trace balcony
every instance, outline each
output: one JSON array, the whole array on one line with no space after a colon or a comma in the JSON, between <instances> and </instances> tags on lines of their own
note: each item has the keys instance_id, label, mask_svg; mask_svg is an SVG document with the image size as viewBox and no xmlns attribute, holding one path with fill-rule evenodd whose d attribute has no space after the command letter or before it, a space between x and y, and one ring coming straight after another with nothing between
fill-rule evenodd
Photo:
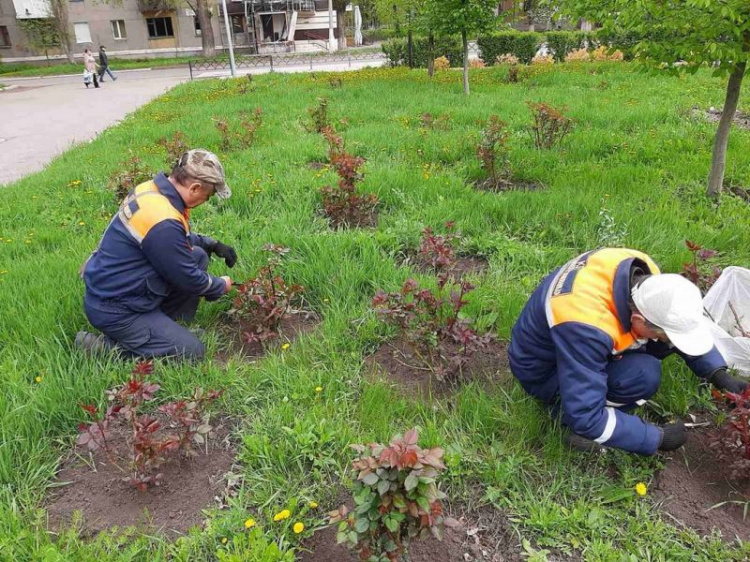
<instances>
[{"instance_id":1,"label":"balcony","mask_svg":"<svg viewBox=\"0 0 750 562\"><path fill-rule=\"evenodd\" d=\"M166 12L173 11L173 6L172 8L167 0L137 0L138 9L141 13L158 12Z\"/></svg>"}]
</instances>

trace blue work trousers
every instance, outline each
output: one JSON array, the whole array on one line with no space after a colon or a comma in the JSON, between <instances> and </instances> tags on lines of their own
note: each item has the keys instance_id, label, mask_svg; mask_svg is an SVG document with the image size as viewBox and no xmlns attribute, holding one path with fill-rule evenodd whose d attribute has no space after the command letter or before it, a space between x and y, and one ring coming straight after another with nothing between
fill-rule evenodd
<instances>
[{"instance_id":1,"label":"blue work trousers","mask_svg":"<svg viewBox=\"0 0 750 562\"><path fill-rule=\"evenodd\" d=\"M133 312L115 300L98 300L87 294L84 300L84 309L89 322L106 336L108 345L126 355L139 358L171 357L196 360L202 359L205 354L205 346L194 334L179 324L176 320L189 321L195 316L200 297L171 289L159 308L145 313ZM205 271L209 262L209 256L202 248L194 247L193 252L199 267Z\"/></svg>"}]
</instances>

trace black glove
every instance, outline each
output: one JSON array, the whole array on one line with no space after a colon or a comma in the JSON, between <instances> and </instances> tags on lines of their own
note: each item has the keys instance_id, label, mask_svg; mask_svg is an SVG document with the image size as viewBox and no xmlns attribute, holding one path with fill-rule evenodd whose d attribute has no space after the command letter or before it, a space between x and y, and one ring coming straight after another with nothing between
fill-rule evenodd
<instances>
[{"instance_id":1,"label":"black glove","mask_svg":"<svg viewBox=\"0 0 750 562\"><path fill-rule=\"evenodd\" d=\"M234 267L237 260L237 256L236 252L233 247L227 245L217 241L211 250L215 254L221 258L225 260L226 265L230 268Z\"/></svg>"},{"instance_id":2,"label":"black glove","mask_svg":"<svg viewBox=\"0 0 750 562\"><path fill-rule=\"evenodd\" d=\"M747 380L731 375L726 368L720 368L713 372L708 379L718 390L732 392L730 393L741 394L746 390L748 384Z\"/></svg>"},{"instance_id":3,"label":"black glove","mask_svg":"<svg viewBox=\"0 0 750 562\"><path fill-rule=\"evenodd\" d=\"M661 440L658 449L662 451L672 451L677 449L684 445L688 439L688 435L683 422L678 420L677 422L664 425L659 428L661 433Z\"/></svg>"}]
</instances>

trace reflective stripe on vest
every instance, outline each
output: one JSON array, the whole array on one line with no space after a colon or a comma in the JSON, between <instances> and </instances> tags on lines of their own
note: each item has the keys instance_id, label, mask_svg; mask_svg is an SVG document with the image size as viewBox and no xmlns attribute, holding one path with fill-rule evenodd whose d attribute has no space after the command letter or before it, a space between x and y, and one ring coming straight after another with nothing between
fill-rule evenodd
<instances>
[{"instance_id":1,"label":"reflective stripe on vest","mask_svg":"<svg viewBox=\"0 0 750 562\"><path fill-rule=\"evenodd\" d=\"M603 249L586 253L573 259L560 269L548 289L545 302L545 311L550 328L566 322L576 322L592 326L603 331L611 337L614 343L613 352L617 353L629 348L638 342L630 332L623 333L617 312L613 287L618 268L623 261L630 259L638 259L646 263L652 274L660 273L659 269L650 257L640 251L625 249Z\"/></svg>"},{"instance_id":2,"label":"reflective stripe on vest","mask_svg":"<svg viewBox=\"0 0 750 562\"><path fill-rule=\"evenodd\" d=\"M164 220L179 220L184 227L186 235L189 234L189 225L185 216L175 209L166 197L160 193L154 181L149 181L137 186L123 201L117 215L125 228L140 245L150 230Z\"/></svg>"}]
</instances>

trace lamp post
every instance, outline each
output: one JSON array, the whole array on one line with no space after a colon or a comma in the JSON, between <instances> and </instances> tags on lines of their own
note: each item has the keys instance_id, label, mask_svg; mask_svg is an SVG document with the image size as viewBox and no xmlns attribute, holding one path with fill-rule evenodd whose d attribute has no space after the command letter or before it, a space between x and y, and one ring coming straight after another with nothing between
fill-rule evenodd
<instances>
[{"instance_id":1,"label":"lamp post","mask_svg":"<svg viewBox=\"0 0 750 562\"><path fill-rule=\"evenodd\" d=\"M233 49L233 44L231 36L231 27L229 22L229 18L227 10L226 0L222 0L222 7L224 16L224 20L226 31L227 42L229 51L230 63L230 68L231 76L234 77L236 76L236 70L234 54Z\"/></svg>"}]
</instances>

